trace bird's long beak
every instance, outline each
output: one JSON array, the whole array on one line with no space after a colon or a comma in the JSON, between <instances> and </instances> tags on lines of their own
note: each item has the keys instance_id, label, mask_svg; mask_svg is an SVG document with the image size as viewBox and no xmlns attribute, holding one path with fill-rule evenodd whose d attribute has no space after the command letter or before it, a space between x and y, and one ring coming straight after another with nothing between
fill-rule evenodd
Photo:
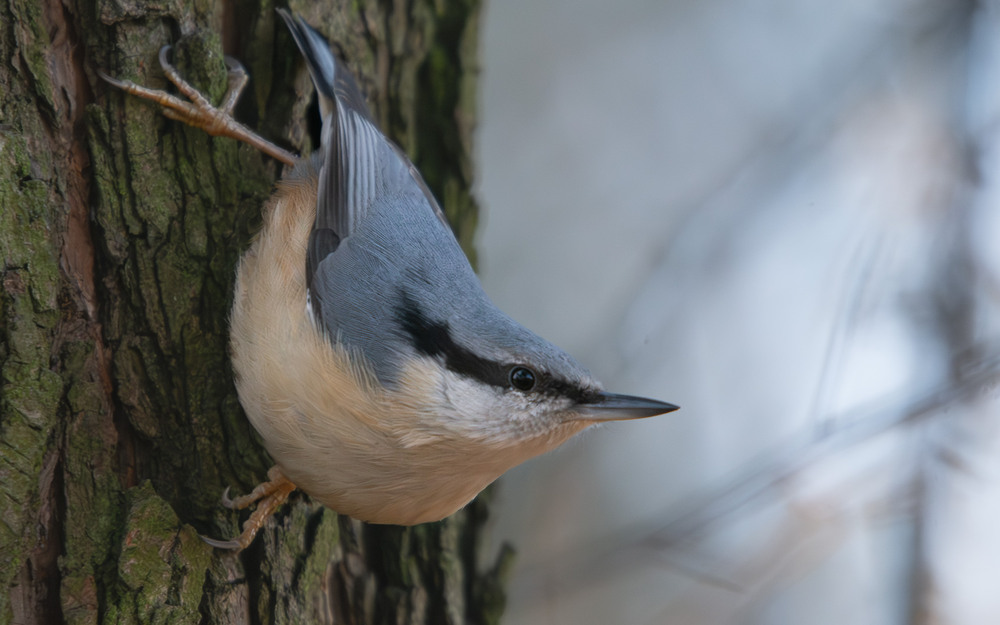
<instances>
[{"instance_id":1,"label":"bird's long beak","mask_svg":"<svg viewBox=\"0 0 1000 625\"><path fill-rule=\"evenodd\" d=\"M620 394L602 392L595 401L591 401L577 406L575 410L578 419L598 421L630 420L650 417L674 411L679 409L677 405L646 398Z\"/></svg>"}]
</instances>

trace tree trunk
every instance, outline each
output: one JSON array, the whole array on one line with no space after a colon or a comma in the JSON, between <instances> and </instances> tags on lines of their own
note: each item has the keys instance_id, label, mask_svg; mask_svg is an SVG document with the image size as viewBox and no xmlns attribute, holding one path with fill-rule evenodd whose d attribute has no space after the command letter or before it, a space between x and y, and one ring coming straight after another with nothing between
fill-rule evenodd
<instances>
[{"instance_id":1,"label":"tree trunk","mask_svg":"<svg viewBox=\"0 0 1000 625\"><path fill-rule=\"evenodd\" d=\"M496 623L503 605L502 574L509 559L506 550L486 571L478 559L488 509L481 498L447 521L410 528L370 526L339 516L299 494L267 524L253 545L240 555L211 549L197 535L235 536L244 517L219 505L224 487L246 493L271 464L237 403L227 352L227 327L235 265L260 222L260 210L281 168L249 147L166 120L153 105L116 91L97 77L96 70L154 88L166 85L156 57L162 45L174 44L174 60L191 83L220 99L226 80L223 50L244 62L252 79L235 116L264 136L306 153L319 127L307 74L293 43L269 2L234 0L176 0L143 4L122 0L7 0L0 5L0 247L3 259L0 329L0 515L0 623ZM409 153L440 200L467 251L477 217L470 191L479 0L336 0L331 7L291 6L338 45L365 90L384 129Z\"/></svg>"}]
</instances>

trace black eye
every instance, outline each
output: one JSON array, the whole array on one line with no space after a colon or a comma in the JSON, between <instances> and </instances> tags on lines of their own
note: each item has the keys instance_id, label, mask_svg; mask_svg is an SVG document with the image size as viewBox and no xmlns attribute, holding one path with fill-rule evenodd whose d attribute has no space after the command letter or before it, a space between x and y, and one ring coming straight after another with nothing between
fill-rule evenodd
<instances>
[{"instance_id":1,"label":"black eye","mask_svg":"<svg viewBox=\"0 0 1000 625\"><path fill-rule=\"evenodd\" d=\"M521 391L529 391L535 386L536 378L534 372L527 368L522 366L514 366L509 373L509 382L512 387Z\"/></svg>"}]
</instances>

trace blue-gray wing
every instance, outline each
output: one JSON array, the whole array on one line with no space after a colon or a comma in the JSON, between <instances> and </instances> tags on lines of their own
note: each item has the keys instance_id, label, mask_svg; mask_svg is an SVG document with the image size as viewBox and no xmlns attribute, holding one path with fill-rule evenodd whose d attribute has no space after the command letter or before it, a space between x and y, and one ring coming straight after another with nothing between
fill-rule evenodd
<instances>
[{"instance_id":1,"label":"blue-gray wing","mask_svg":"<svg viewBox=\"0 0 1000 625\"><path fill-rule=\"evenodd\" d=\"M427 245L457 246L443 213L420 175L404 153L383 135L376 125L352 76L333 55L326 40L299 17L278 9L305 58L319 97L323 124L321 141L322 159L319 176L316 219L309 241L306 260L306 276L313 313L334 341L345 325L353 325L352 321L338 318L334 310L322 310L328 303L343 298L345 271L359 271L371 278L380 275L391 282L394 269L383 264L406 265L406 259L399 260L399 246L413 246L407 237L396 239L393 233L408 227L427 234L421 255L429 252ZM340 249L345 241L357 234L367 222L365 239L355 252ZM319 271L322 264L341 262L343 267ZM367 304L374 316L380 303L377 299ZM423 258L428 270L434 264ZM372 219L375 212L380 213L380 219Z\"/></svg>"}]
</instances>

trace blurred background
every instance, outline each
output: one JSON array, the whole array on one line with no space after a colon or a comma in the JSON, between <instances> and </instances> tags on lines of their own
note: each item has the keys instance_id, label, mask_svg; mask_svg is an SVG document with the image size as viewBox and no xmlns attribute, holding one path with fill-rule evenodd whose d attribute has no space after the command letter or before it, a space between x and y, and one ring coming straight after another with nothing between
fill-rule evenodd
<instances>
[{"instance_id":1,"label":"blurred background","mask_svg":"<svg viewBox=\"0 0 1000 625\"><path fill-rule=\"evenodd\" d=\"M1000 624L1000 243L1000 3L947 0L676 0L493 0L485 15L478 194L486 209L479 245L485 288L503 309L582 360L610 389L677 402L682 411L650 420L604 426L508 474L500 483L497 536L518 548L506 623L522 625L605 624Z\"/></svg>"}]
</instances>

